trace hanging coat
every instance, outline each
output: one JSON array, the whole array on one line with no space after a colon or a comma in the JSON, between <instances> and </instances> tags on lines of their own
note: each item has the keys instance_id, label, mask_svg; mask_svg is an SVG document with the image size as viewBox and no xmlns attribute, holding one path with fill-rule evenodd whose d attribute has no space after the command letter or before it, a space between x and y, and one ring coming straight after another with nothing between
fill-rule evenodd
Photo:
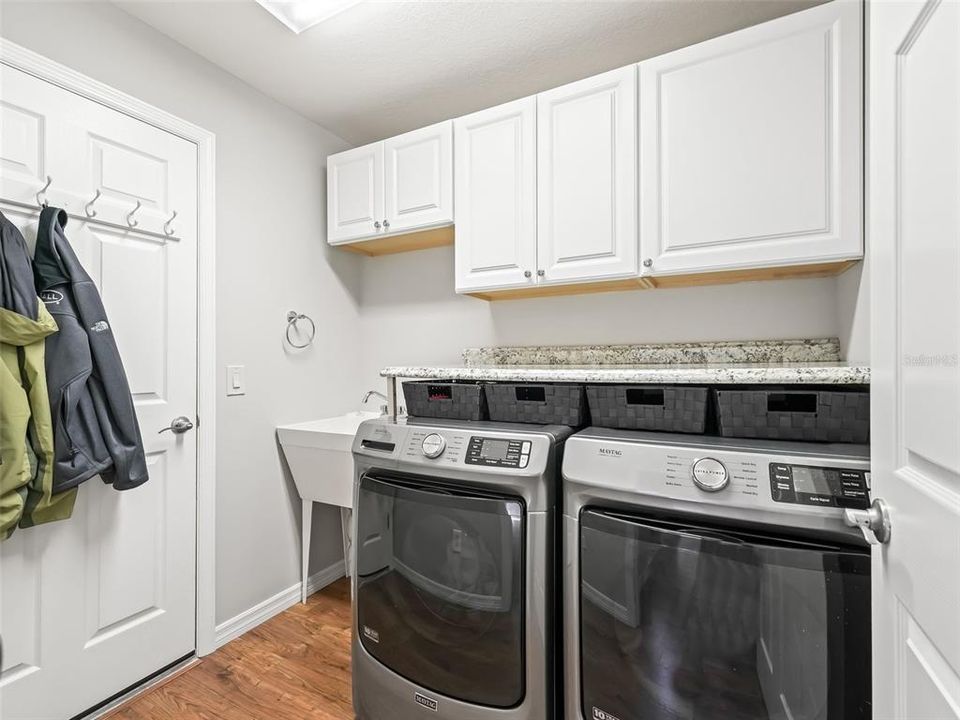
<instances>
[{"instance_id":1,"label":"hanging coat","mask_svg":"<svg viewBox=\"0 0 960 720\"><path fill-rule=\"evenodd\" d=\"M45 339L57 333L57 325L37 297L29 255L25 241L17 228L0 212L0 539L7 539L17 526L24 527L71 517L76 497L76 490L54 493L53 480L54 443L44 366Z\"/></svg>"},{"instance_id":2,"label":"hanging coat","mask_svg":"<svg viewBox=\"0 0 960 720\"><path fill-rule=\"evenodd\" d=\"M148 479L144 450L132 398L115 339L96 286L83 268L64 233L67 213L57 208L45 208L41 214L34 260L36 286L43 301L60 328L60 332L47 339L47 380L55 432L55 454L54 483L56 490L74 487L98 473L105 482L120 490L137 487Z\"/></svg>"}]
</instances>

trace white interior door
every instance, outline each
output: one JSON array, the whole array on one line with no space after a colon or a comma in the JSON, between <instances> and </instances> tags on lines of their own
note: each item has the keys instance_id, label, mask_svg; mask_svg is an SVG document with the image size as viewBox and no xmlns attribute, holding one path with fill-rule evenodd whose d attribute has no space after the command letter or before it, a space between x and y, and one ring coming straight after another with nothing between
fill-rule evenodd
<instances>
[{"instance_id":1,"label":"white interior door","mask_svg":"<svg viewBox=\"0 0 960 720\"><path fill-rule=\"evenodd\" d=\"M397 136L383 141L384 192L384 231L398 232L429 226L453 223L453 121L446 121Z\"/></svg>"},{"instance_id":2,"label":"white interior door","mask_svg":"<svg viewBox=\"0 0 960 720\"><path fill-rule=\"evenodd\" d=\"M640 134L641 258L654 276L829 261L862 257L862 4L857 0L838 0L685 48L640 63Z\"/></svg>"},{"instance_id":3,"label":"white interior door","mask_svg":"<svg viewBox=\"0 0 960 720\"><path fill-rule=\"evenodd\" d=\"M4 124L13 105L21 118L34 117L34 131L3 134L19 142L3 146L0 176L7 178L10 157L42 158L36 167L21 163L20 174L51 174L50 202L78 213L99 188L98 219L123 222L139 200L138 229L116 230L94 221L69 220L65 233L101 292L129 380L146 449L150 481L138 488L120 493L95 478L82 485L72 519L19 531L0 546L0 631L3 637L3 661L0 673L0 716L5 720L65 720L95 705L195 650L196 618L196 431L181 435L157 433L180 414L195 420L197 371L196 324L197 161L195 145L13 69L3 67ZM0 201L4 213L32 243L36 236L37 214ZM174 236L149 235L141 229L159 230L175 210Z\"/></svg>"},{"instance_id":4,"label":"white interior door","mask_svg":"<svg viewBox=\"0 0 960 720\"><path fill-rule=\"evenodd\" d=\"M537 257L536 188L536 97L529 97L459 118L455 122L455 194L457 207L455 253L457 292L483 289L534 285Z\"/></svg>"},{"instance_id":5,"label":"white interior door","mask_svg":"<svg viewBox=\"0 0 960 720\"><path fill-rule=\"evenodd\" d=\"M638 275L637 194L637 66L628 66L542 93L538 97L538 243L539 283L576 282Z\"/></svg>"},{"instance_id":6,"label":"white interior door","mask_svg":"<svg viewBox=\"0 0 960 720\"><path fill-rule=\"evenodd\" d=\"M330 156L327 162L328 200L328 243L333 244L373 236L382 232L382 222L384 218L383 193L383 142L377 142Z\"/></svg>"},{"instance_id":7,"label":"white interior door","mask_svg":"<svg viewBox=\"0 0 960 720\"><path fill-rule=\"evenodd\" d=\"M873 642L874 716L877 720L954 720L960 717L960 364L960 34L960 4L951 0L870 3L869 199L869 248L872 290L872 438L873 494L887 501L893 530L889 544L874 551L874 638Z\"/></svg>"}]
</instances>

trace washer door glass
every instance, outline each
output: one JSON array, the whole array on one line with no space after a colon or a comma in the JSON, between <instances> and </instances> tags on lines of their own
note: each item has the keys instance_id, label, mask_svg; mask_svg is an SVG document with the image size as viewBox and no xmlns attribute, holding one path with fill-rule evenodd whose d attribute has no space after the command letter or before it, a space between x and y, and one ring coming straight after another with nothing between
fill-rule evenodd
<instances>
[{"instance_id":1,"label":"washer door glass","mask_svg":"<svg viewBox=\"0 0 960 720\"><path fill-rule=\"evenodd\" d=\"M360 481L357 509L357 632L364 649L388 668L423 688L464 702L495 707L511 707L521 703L524 693L523 615L525 606L523 589L525 518L522 499L476 493L422 481L366 475Z\"/></svg>"},{"instance_id":2,"label":"washer door glass","mask_svg":"<svg viewBox=\"0 0 960 720\"><path fill-rule=\"evenodd\" d=\"M853 548L844 548L698 525L585 510L580 517L580 613L582 708L584 718L616 720L868 720L871 716L870 555Z\"/></svg>"}]
</instances>

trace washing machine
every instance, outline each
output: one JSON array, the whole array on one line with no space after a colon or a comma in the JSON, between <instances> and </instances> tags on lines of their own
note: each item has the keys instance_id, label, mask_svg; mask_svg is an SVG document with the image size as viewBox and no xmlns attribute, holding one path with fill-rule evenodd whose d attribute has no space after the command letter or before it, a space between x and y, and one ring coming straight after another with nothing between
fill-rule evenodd
<instances>
[{"instance_id":1,"label":"washing machine","mask_svg":"<svg viewBox=\"0 0 960 720\"><path fill-rule=\"evenodd\" d=\"M395 420L383 418L362 423L352 446L355 464L352 567L353 619L352 663L354 710L359 720L406 720L437 718L444 720L545 720L554 718L558 703L555 600L559 589L556 577L559 547L558 487L561 452L571 428L482 422Z\"/></svg>"},{"instance_id":2,"label":"washing machine","mask_svg":"<svg viewBox=\"0 0 960 720\"><path fill-rule=\"evenodd\" d=\"M867 720L871 719L870 531L855 526L870 509L869 452L865 446L742 440L589 428L567 440L563 462L565 706L567 720Z\"/></svg>"}]
</instances>

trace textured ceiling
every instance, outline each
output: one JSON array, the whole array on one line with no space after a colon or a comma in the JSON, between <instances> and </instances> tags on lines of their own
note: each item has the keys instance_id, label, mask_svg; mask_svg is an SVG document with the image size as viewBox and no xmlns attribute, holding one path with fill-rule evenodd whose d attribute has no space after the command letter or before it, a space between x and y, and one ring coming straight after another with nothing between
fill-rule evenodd
<instances>
[{"instance_id":1,"label":"textured ceiling","mask_svg":"<svg viewBox=\"0 0 960 720\"><path fill-rule=\"evenodd\" d=\"M120 1L115 4L265 93L350 142L360 144L511 100L818 4L820 0L587 0L395 1L369 0L297 36L251 0Z\"/></svg>"}]
</instances>

